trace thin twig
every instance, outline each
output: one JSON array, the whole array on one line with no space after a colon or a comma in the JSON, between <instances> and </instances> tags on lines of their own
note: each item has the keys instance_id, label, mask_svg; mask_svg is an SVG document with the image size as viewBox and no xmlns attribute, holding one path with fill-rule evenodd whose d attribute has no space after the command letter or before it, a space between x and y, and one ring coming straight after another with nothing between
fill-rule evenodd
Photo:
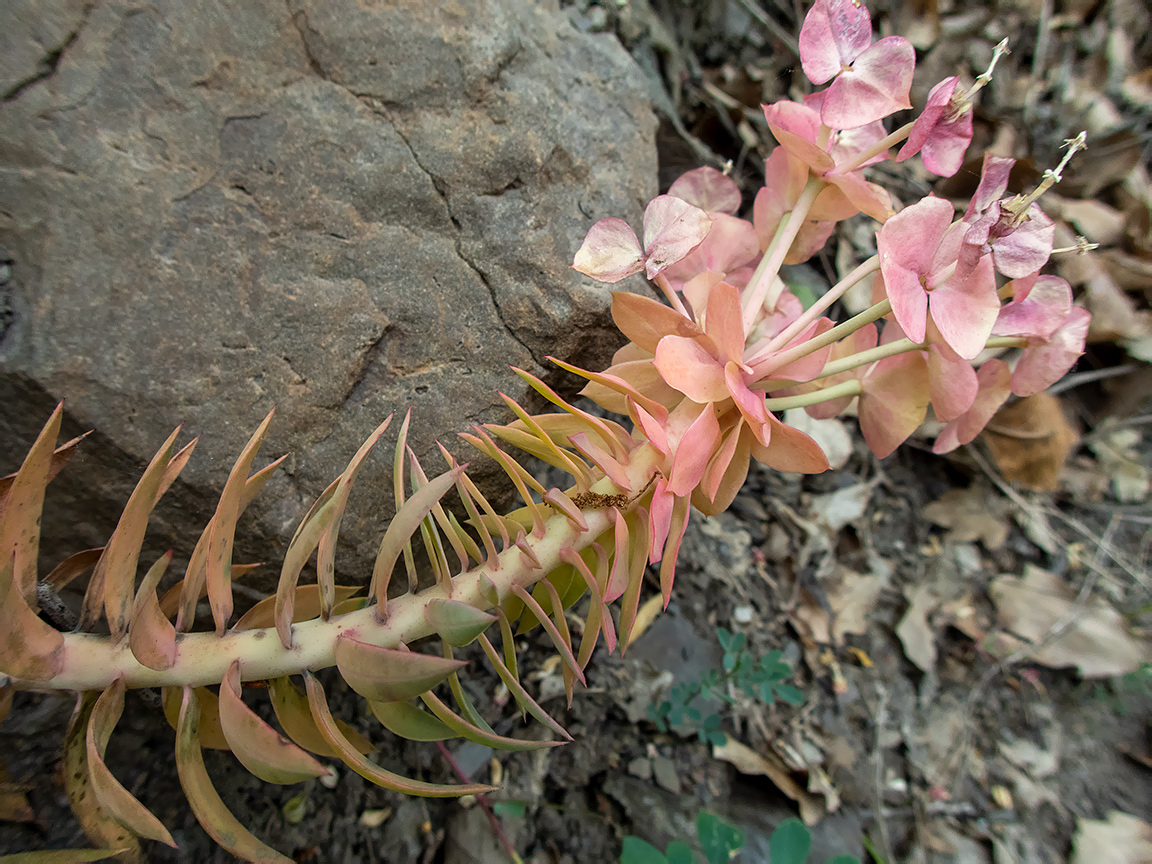
<instances>
[{"instance_id":1,"label":"thin twig","mask_svg":"<svg viewBox=\"0 0 1152 864\"><path fill-rule=\"evenodd\" d=\"M487 818L496 836L509 854L515 864L523 864L523 860L519 855L494 814L489 803L487 796L483 794L477 794L475 799ZM449 750L443 743L438 741L436 743L442 755L462 781L466 783L470 782L469 776L465 774Z\"/></svg>"},{"instance_id":2,"label":"thin twig","mask_svg":"<svg viewBox=\"0 0 1152 864\"><path fill-rule=\"evenodd\" d=\"M789 33L766 13L754 0L739 0L741 6L774 36L798 58L800 57L798 42L796 37Z\"/></svg>"},{"instance_id":3,"label":"thin twig","mask_svg":"<svg viewBox=\"0 0 1152 864\"><path fill-rule=\"evenodd\" d=\"M874 752L875 768L874 780L877 811L876 820L886 860L895 861L890 842L883 795L883 780L884 764L882 740L887 721L887 713L889 694L887 689L877 681L876 686L878 700L875 716Z\"/></svg>"},{"instance_id":4,"label":"thin twig","mask_svg":"<svg viewBox=\"0 0 1152 864\"><path fill-rule=\"evenodd\" d=\"M1092 569L1072 605L1049 629L1039 641L1028 644L986 670L970 693L966 701L964 714L965 718L961 740L958 745L959 759L956 777L953 784L952 798L960 798L962 783L966 777L967 761L971 736L971 717L975 703L983 697L983 691L1004 671L1022 660L1026 660L1061 636L1082 612L1091 593L1095 586L1099 571Z\"/></svg>"}]
</instances>

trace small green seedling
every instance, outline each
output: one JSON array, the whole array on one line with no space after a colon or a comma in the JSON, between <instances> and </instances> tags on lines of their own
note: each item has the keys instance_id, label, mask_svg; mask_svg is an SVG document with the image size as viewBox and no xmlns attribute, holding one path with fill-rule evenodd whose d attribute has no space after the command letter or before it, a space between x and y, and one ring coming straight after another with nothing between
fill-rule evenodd
<instances>
[{"instance_id":1,"label":"small green seedling","mask_svg":"<svg viewBox=\"0 0 1152 864\"><path fill-rule=\"evenodd\" d=\"M697 837L700 848L708 864L727 864L744 845L745 835L741 829L706 811L701 811L697 818ZM698 858L689 844L680 840L672 840L664 853L640 838L630 835L625 838L619 864L698 864Z\"/></svg>"}]
</instances>

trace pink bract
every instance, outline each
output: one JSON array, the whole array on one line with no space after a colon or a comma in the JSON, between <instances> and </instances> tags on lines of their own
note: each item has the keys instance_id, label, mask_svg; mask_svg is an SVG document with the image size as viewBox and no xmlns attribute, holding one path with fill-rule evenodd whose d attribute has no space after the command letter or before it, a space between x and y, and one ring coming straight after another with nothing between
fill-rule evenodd
<instances>
[{"instance_id":1,"label":"pink bract","mask_svg":"<svg viewBox=\"0 0 1152 864\"><path fill-rule=\"evenodd\" d=\"M1009 284L1013 289L1013 301L1002 307L993 330L994 336L1021 336L1046 340L1065 322L1072 308L1072 292L1068 283L1058 276L1031 274L1030 276L1014 280Z\"/></svg>"},{"instance_id":2,"label":"pink bract","mask_svg":"<svg viewBox=\"0 0 1152 864\"><path fill-rule=\"evenodd\" d=\"M979 391L972 405L965 413L948 423L940 433L933 447L933 452L940 454L946 453L972 441L985 427L1010 395L1009 385L1011 374L1007 365L1002 361L994 359L985 362L977 372Z\"/></svg>"},{"instance_id":3,"label":"pink bract","mask_svg":"<svg viewBox=\"0 0 1152 864\"><path fill-rule=\"evenodd\" d=\"M930 92L925 109L917 119L897 157L897 161L903 161L920 152L926 169L936 174L949 177L955 174L963 163L963 157L971 141L973 133L972 122L973 112L971 106L955 117L951 103L960 80L954 76L939 82Z\"/></svg>"},{"instance_id":4,"label":"pink bract","mask_svg":"<svg viewBox=\"0 0 1152 864\"><path fill-rule=\"evenodd\" d=\"M871 23L867 8L855 0L818 0L805 18L799 39L802 66L806 75L815 84L832 83L826 91L820 114L823 123L835 129L850 129L865 125L911 105L908 99L915 62L915 51L903 37L891 36L871 45Z\"/></svg>"},{"instance_id":5,"label":"pink bract","mask_svg":"<svg viewBox=\"0 0 1152 864\"><path fill-rule=\"evenodd\" d=\"M1036 340L1024 350L1012 373L1011 382L1012 393L1022 396L1029 396L1046 389L1065 375L1083 352L1091 316L1086 310L1074 306L1063 323L1047 341Z\"/></svg>"},{"instance_id":6,"label":"pink bract","mask_svg":"<svg viewBox=\"0 0 1152 864\"><path fill-rule=\"evenodd\" d=\"M683 258L706 237L712 221L705 212L674 196L663 195L651 200L644 213L644 247L640 245L635 233L623 220L614 217L601 220L593 225L573 260L572 268L601 282L614 283L643 270L649 279L653 279L669 266Z\"/></svg>"},{"instance_id":7,"label":"pink bract","mask_svg":"<svg viewBox=\"0 0 1152 864\"><path fill-rule=\"evenodd\" d=\"M677 197L710 214L721 213L733 216L738 212L742 202L742 197L738 186L731 178L708 165L687 172L677 179L668 190L668 194Z\"/></svg>"},{"instance_id":8,"label":"pink bract","mask_svg":"<svg viewBox=\"0 0 1152 864\"><path fill-rule=\"evenodd\" d=\"M889 219L876 236L883 282L897 321L911 340L924 342L929 308L944 340L962 357L971 359L981 351L994 324L1000 306L990 261L983 257L967 274L957 273L955 267L964 223L952 224L953 208L948 201L930 196Z\"/></svg>"}]
</instances>

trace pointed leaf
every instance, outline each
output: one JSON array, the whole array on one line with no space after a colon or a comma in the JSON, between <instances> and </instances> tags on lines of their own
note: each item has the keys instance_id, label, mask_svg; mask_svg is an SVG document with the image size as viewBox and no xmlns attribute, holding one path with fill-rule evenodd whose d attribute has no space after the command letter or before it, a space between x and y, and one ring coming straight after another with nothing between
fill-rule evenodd
<instances>
[{"instance_id":1,"label":"pointed leaf","mask_svg":"<svg viewBox=\"0 0 1152 864\"><path fill-rule=\"evenodd\" d=\"M336 639L334 656L341 675L353 690L372 701L400 701L415 697L440 683L452 672L466 664L462 661L457 661L411 651L382 647L358 641L346 635L342 635Z\"/></svg>"},{"instance_id":2,"label":"pointed leaf","mask_svg":"<svg viewBox=\"0 0 1152 864\"><path fill-rule=\"evenodd\" d=\"M520 586L514 586L513 591L536 616L549 636L564 662L581 683L586 686L586 681L573 653L570 640L563 637L557 627L549 618L534 598ZM560 609L560 616L563 617L563 611Z\"/></svg>"},{"instance_id":3,"label":"pointed leaf","mask_svg":"<svg viewBox=\"0 0 1152 864\"><path fill-rule=\"evenodd\" d=\"M266 845L247 830L226 807L214 787L204 765L198 733L200 714L196 691L185 686L178 720L175 751L178 775L191 809L201 825L213 840L228 852L252 862L274 862L278 864L293 864L292 859L285 857Z\"/></svg>"},{"instance_id":4,"label":"pointed leaf","mask_svg":"<svg viewBox=\"0 0 1152 864\"><path fill-rule=\"evenodd\" d=\"M394 567L408 540L419 527L421 521L449 490L455 486L457 479L463 474L465 466L457 466L431 480L417 492L412 495L395 515L382 539L373 572L369 593L373 595L382 615L385 613L389 584Z\"/></svg>"},{"instance_id":5,"label":"pointed leaf","mask_svg":"<svg viewBox=\"0 0 1152 864\"><path fill-rule=\"evenodd\" d=\"M278 722L290 739L302 748L320 756L338 758L338 753L328 742L317 726L305 696L299 692L288 676L268 681L268 691ZM337 720L337 728L353 748L359 753L366 754L375 749L367 738L343 721Z\"/></svg>"},{"instance_id":6,"label":"pointed leaf","mask_svg":"<svg viewBox=\"0 0 1152 864\"><path fill-rule=\"evenodd\" d=\"M441 741L456 736L453 731L433 715L406 701L396 702L385 702L369 701L369 705L373 713L383 726L395 735L414 741Z\"/></svg>"},{"instance_id":7,"label":"pointed leaf","mask_svg":"<svg viewBox=\"0 0 1152 864\"><path fill-rule=\"evenodd\" d=\"M274 408L268 414L246 444L231 471L220 498L214 518L206 551L205 572L209 600L218 636L223 634L232 613L231 569L235 527L242 512L248 489L247 484L254 459L274 415Z\"/></svg>"},{"instance_id":8,"label":"pointed leaf","mask_svg":"<svg viewBox=\"0 0 1152 864\"><path fill-rule=\"evenodd\" d=\"M135 593L137 565L149 517L158 500L158 494L180 430L178 426L153 458L131 495L114 532L99 560L85 596L81 617L81 630L90 629L97 619L102 604L114 644L118 642L126 635Z\"/></svg>"},{"instance_id":9,"label":"pointed leaf","mask_svg":"<svg viewBox=\"0 0 1152 864\"><path fill-rule=\"evenodd\" d=\"M231 630L235 631L242 630L260 629L275 626L275 595L259 601L234 624ZM291 605L293 609L292 624L315 619L320 615L320 601L314 585L302 585L295 588L295 600ZM337 606L352 597L358 592L362 590L362 586L334 586L333 598Z\"/></svg>"},{"instance_id":10,"label":"pointed leaf","mask_svg":"<svg viewBox=\"0 0 1152 864\"><path fill-rule=\"evenodd\" d=\"M64 642L63 635L41 619L28 604L15 581L15 555L9 552L0 564L0 668L5 674L33 681L48 681L62 669L64 657Z\"/></svg>"},{"instance_id":11,"label":"pointed leaf","mask_svg":"<svg viewBox=\"0 0 1152 864\"><path fill-rule=\"evenodd\" d=\"M79 864L102 860L131 852L126 848L118 849L80 849L48 850L0 856L1 864Z\"/></svg>"},{"instance_id":12,"label":"pointed leaf","mask_svg":"<svg viewBox=\"0 0 1152 864\"><path fill-rule=\"evenodd\" d=\"M508 688L520 707L558 734L569 741L573 740L571 735L534 700L508 668L487 638L481 634L479 638L481 646L501 679Z\"/></svg>"},{"instance_id":13,"label":"pointed leaf","mask_svg":"<svg viewBox=\"0 0 1152 864\"><path fill-rule=\"evenodd\" d=\"M429 691L420 697L435 716L451 729L457 735L470 741L501 750L517 752L542 749L560 745L564 743L560 741L543 741L516 739L503 736L487 731L457 715L441 700Z\"/></svg>"},{"instance_id":14,"label":"pointed leaf","mask_svg":"<svg viewBox=\"0 0 1152 864\"><path fill-rule=\"evenodd\" d=\"M91 785L98 802L109 814L118 819L138 835L161 842L175 849L176 844L165 826L126 789L119 782L106 766L103 759L109 739L123 711L125 687L121 678L105 690L96 701L85 733L86 755Z\"/></svg>"},{"instance_id":15,"label":"pointed leaf","mask_svg":"<svg viewBox=\"0 0 1152 864\"><path fill-rule=\"evenodd\" d=\"M294 618L294 604L298 579L304 567L318 546L323 535L331 526L336 515L334 497L340 481L338 477L323 491L300 522L285 554L274 600L275 625L284 648L292 647L291 624Z\"/></svg>"},{"instance_id":16,"label":"pointed leaf","mask_svg":"<svg viewBox=\"0 0 1152 864\"><path fill-rule=\"evenodd\" d=\"M239 660L232 663L220 688L219 705L221 728L233 752L248 771L266 782L283 785L299 782L314 777L331 776L331 770L267 724L243 702Z\"/></svg>"},{"instance_id":17,"label":"pointed leaf","mask_svg":"<svg viewBox=\"0 0 1152 864\"><path fill-rule=\"evenodd\" d=\"M70 807L88 838L96 845L125 851L120 861L142 864L143 860L139 841L124 824L113 817L99 804L91 783L87 757L87 728L98 696L93 691L79 694L66 734L62 764L62 771L67 799Z\"/></svg>"},{"instance_id":18,"label":"pointed leaf","mask_svg":"<svg viewBox=\"0 0 1152 864\"><path fill-rule=\"evenodd\" d=\"M439 636L451 645L456 646L468 645L497 620L496 616L459 601L444 599L436 599L429 602L425 611L426 620Z\"/></svg>"},{"instance_id":19,"label":"pointed leaf","mask_svg":"<svg viewBox=\"0 0 1152 864\"><path fill-rule=\"evenodd\" d=\"M479 784L453 786L434 784L403 777L374 764L362 756L340 733L329 710L322 687L310 672L304 672L310 709L319 729L342 760L352 769L373 784L405 794L423 797L456 797L495 791L495 787Z\"/></svg>"},{"instance_id":20,"label":"pointed leaf","mask_svg":"<svg viewBox=\"0 0 1152 864\"><path fill-rule=\"evenodd\" d=\"M15 559L13 577L16 587L29 607L35 604L41 514L45 489L49 479L54 446L59 434L62 421L63 403L59 403L28 452L5 495L0 501L0 561L10 562Z\"/></svg>"},{"instance_id":21,"label":"pointed leaf","mask_svg":"<svg viewBox=\"0 0 1152 864\"><path fill-rule=\"evenodd\" d=\"M144 665L155 670L169 669L175 661L177 652L175 628L162 611L158 602L156 588L172 559L173 551L169 550L166 554L156 561L149 570L137 591L129 627L129 645L133 655Z\"/></svg>"},{"instance_id":22,"label":"pointed leaf","mask_svg":"<svg viewBox=\"0 0 1152 864\"><path fill-rule=\"evenodd\" d=\"M75 553L67 558L53 569L43 581L58 592L77 578L95 566L104 550L102 546Z\"/></svg>"},{"instance_id":23,"label":"pointed leaf","mask_svg":"<svg viewBox=\"0 0 1152 864\"><path fill-rule=\"evenodd\" d=\"M200 687L195 689L199 709L198 738L200 747L207 749L230 750L230 746L224 736L220 724L218 696L206 687ZM161 687L161 700L166 719L173 730L178 730L182 696L182 687Z\"/></svg>"}]
</instances>

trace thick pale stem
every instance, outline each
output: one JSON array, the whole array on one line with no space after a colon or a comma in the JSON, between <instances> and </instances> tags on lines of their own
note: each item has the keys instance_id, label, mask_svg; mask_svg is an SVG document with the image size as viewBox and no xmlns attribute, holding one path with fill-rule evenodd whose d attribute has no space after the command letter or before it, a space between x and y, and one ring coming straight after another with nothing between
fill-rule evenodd
<instances>
[{"instance_id":1,"label":"thick pale stem","mask_svg":"<svg viewBox=\"0 0 1152 864\"><path fill-rule=\"evenodd\" d=\"M911 122L899 128L853 158L851 162L844 165L838 165L835 170L837 174L845 174L858 169L875 157L885 153L891 148L907 139L915 123Z\"/></svg>"},{"instance_id":2,"label":"thick pale stem","mask_svg":"<svg viewBox=\"0 0 1152 864\"><path fill-rule=\"evenodd\" d=\"M127 640L115 646L107 636L84 633L64 633L63 670L48 682L13 679L18 689L103 690L122 677L128 688L219 684L233 661L240 660L243 680L262 680L333 666L336 641L343 634L374 646L394 647L434 634L424 614L430 601L450 599L445 586L437 585L416 594L408 594L389 600L383 622L375 605L326 620L318 619L293 625L292 648L284 648L274 628L227 632L220 638L210 631L178 635L176 663L168 670L153 670L141 664L132 653ZM561 552L566 549L581 551L615 524L615 511L607 506L583 511L589 530L581 531L561 514L548 519L543 539L527 538L542 567L534 568L522 551L514 547L499 555L499 567L477 567L453 578L450 598L484 610L492 608L482 589L485 576L503 596L515 587L529 588L562 563ZM647 486L661 455L646 442L633 451L626 468L632 490ZM610 496L626 492L605 478L593 486L593 491Z\"/></svg>"},{"instance_id":3,"label":"thick pale stem","mask_svg":"<svg viewBox=\"0 0 1152 864\"><path fill-rule=\"evenodd\" d=\"M830 344L883 317L892 311L891 302L886 299L821 335L781 353L774 358L771 366L760 371L765 381L771 373L788 365Z\"/></svg>"},{"instance_id":4,"label":"thick pale stem","mask_svg":"<svg viewBox=\"0 0 1152 864\"><path fill-rule=\"evenodd\" d=\"M780 268L816 197L826 184L818 177L810 177L794 207L785 218L749 281L743 302L743 323L745 332L750 331L757 314L764 305Z\"/></svg>"},{"instance_id":5,"label":"thick pale stem","mask_svg":"<svg viewBox=\"0 0 1152 864\"><path fill-rule=\"evenodd\" d=\"M854 269L822 296L795 321L773 338L763 350L764 354L770 353L786 345L814 321L852 287L880 268L879 256L874 256Z\"/></svg>"},{"instance_id":6,"label":"thick pale stem","mask_svg":"<svg viewBox=\"0 0 1152 864\"><path fill-rule=\"evenodd\" d=\"M852 396L859 395L862 391L860 380L853 379L816 391L793 396L770 398L765 400L765 405L768 410L775 412L795 408L805 407L845 396Z\"/></svg>"},{"instance_id":7,"label":"thick pale stem","mask_svg":"<svg viewBox=\"0 0 1152 864\"><path fill-rule=\"evenodd\" d=\"M692 320L692 315L690 315L677 292L672 288L665 275L662 273L656 275L654 280L656 284L661 290L671 307L688 319Z\"/></svg>"}]
</instances>

